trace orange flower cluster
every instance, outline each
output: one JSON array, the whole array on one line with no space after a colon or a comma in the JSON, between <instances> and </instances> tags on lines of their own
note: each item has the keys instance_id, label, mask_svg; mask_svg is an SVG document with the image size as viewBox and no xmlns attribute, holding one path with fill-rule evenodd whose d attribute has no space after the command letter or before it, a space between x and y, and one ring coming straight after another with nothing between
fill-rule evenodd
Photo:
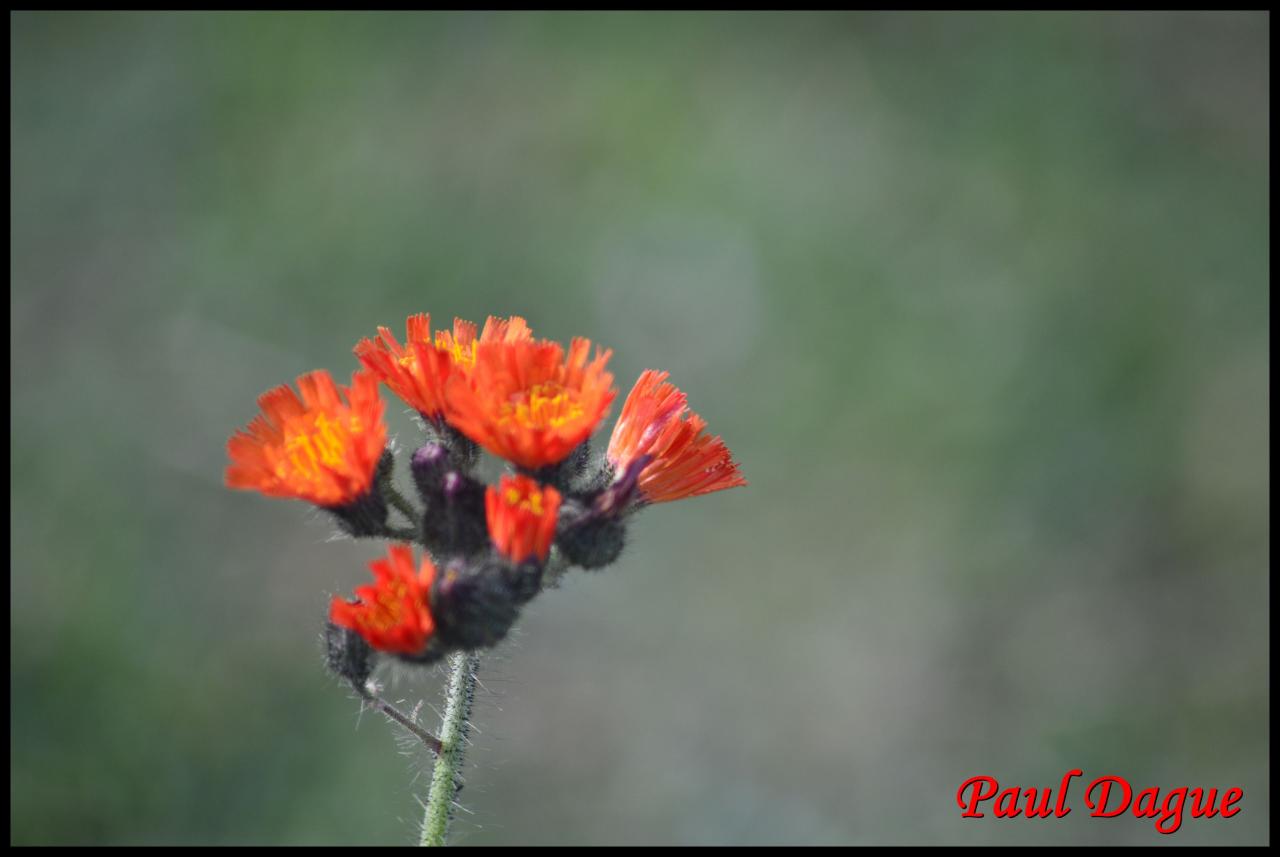
<instances>
[{"instance_id":1,"label":"orange flower cluster","mask_svg":"<svg viewBox=\"0 0 1280 857\"><path fill-rule=\"evenodd\" d=\"M612 352L575 337L566 349L557 342L536 339L523 317L488 318L483 327L455 318L451 329L432 331L430 315L420 313L407 319L403 344L384 326L353 349L364 369L353 374L351 387L338 387L323 369L299 377L297 393L286 385L260 396L261 414L229 439L226 483L230 487L301 499L334 511L349 534L410 540L428 548L449 572L439 578L429 557L415 572L412 548L400 543L386 557L371 564L375 584L356 588L356 600L333 599L330 622L353 633L374 649L416 659L500 639L522 603L537 591L554 544L560 546L561 559L590 569L611 563L624 544L624 519L641 506L695 496L747 484L721 438L707 435L704 421L689 410L685 394L667 381L667 373L645 370L628 396L602 462L589 463L585 444L605 418L617 394L607 365ZM415 509L393 486L380 382L426 419L437 437L413 455L413 475L424 510ZM487 488L471 475L477 444L520 470ZM409 528L395 528L386 522L390 506L409 519Z\"/></svg>"}]
</instances>

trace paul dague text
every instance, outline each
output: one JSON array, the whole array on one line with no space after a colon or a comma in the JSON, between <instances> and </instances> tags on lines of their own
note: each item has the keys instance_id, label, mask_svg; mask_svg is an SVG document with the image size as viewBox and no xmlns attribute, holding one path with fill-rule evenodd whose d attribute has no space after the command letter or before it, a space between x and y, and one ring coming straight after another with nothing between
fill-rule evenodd
<instances>
[{"instance_id":1,"label":"paul dague text","mask_svg":"<svg viewBox=\"0 0 1280 857\"><path fill-rule=\"evenodd\" d=\"M1225 789L1220 797L1218 788L1178 787L1163 793L1156 786L1135 791L1127 780L1118 776L1099 776L1083 788L1083 801L1092 818L1112 818L1131 812L1135 817L1156 819L1154 828L1162 834L1172 834L1181 828L1186 811L1193 818L1231 817L1239 813L1243 790L1235 787ZM1072 769L1063 776L1055 794L1053 787L1024 789L1016 784L1003 789L994 777L976 776L965 780L958 789L956 798L964 818L983 818L987 809L997 818L1061 818L1072 812L1068 803L1072 780L1084 775L1080 769Z\"/></svg>"}]
</instances>

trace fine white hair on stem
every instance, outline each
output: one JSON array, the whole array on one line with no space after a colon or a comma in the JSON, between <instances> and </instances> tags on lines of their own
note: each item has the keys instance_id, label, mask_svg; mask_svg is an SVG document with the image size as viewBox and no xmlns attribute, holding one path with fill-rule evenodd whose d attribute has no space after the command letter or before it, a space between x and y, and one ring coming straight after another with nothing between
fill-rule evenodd
<instances>
[{"instance_id":1,"label":"fine white hair on stem","mask_svg":"<svg viewBox=\"0 0 1280 857\"><path fill-rule=\"evenodd\" d=\"M453 816L456 804L454 800L460 785L460 773L468 741L471 708L474 701L478 655L460 651L449 658L449 678L440 733L441 749L437 758L426 803L420 843L425 846L442 846L446 844L449 823Z\"/></svg>"}]
</instances>

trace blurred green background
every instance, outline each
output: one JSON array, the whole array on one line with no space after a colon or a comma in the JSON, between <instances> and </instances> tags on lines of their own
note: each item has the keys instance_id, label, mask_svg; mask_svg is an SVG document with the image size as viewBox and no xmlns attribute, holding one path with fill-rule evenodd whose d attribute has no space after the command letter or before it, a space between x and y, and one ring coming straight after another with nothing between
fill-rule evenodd
<instances>
[{"instance_id":1,"label":"blurred green background","mask_svg":"<svg viewBox=\"0 0 1280 857\"><path fill-rule=\"evenodd\" d=\"M751 487L648 510L620 564L533 601L510 640L485 659L458 843L1258 843L1268 841L1269 21L1267 14L729 15L656 14L16 14L11 16L11 842L403 844L415 840L426 762L323 672L317 638L329 595L362 582L379 543L330 540L331 524L302 505L224 489L225 438L254 415L256 394L318 366L349 374L355 340L422 310L446 320L522 313L543 336L584 335L611 347L623 394L643 367L666 368L740 460ZM1074 767L1148 786L1243 786L1243 812L1159 836L1148 819L1087 819L1078 780L1064 821L961 820L955 789L977 773L1026 787L1051 785ZM438 704L442 674L390 671L388 696ZM415 446L415 426L395 401L388 408L401 450Z\"/></svg>"}]
</instances>

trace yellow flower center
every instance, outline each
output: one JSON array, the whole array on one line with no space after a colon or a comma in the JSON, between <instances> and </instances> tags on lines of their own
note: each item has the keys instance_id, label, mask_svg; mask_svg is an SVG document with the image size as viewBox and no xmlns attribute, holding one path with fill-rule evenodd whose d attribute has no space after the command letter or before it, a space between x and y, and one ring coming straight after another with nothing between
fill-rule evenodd
<instances>
[{"instance_id":1,"label":"yellow flower center","mask_svg":"<svg viewBox=\"0 0 1280 857\"><path fill-rule=\"evenodd\" d=\"M532 512L535 516L542 516L544 512L542 493L538 492L522 495L520 491L513 487L506 490L505 500L508 505Z\"/></svg>"},{"instance_id":2,"label":"yellow flower center","mask_svg":"<svg viewBox=\"0 0 1280 857\"><path fill-rule=\"evenodd\" d=\"M449 354L454 365L460 367L466 372L470 372L474 366L476 359L476 349L477 341L473 340L465 345L456 341L448 331L438 331L433 346L438 350ZM415 369L417 362L415 350L410 342L397 360L400 365L411 372ZM428 340L425 344L432 344Z\"/></svg>"},{"instance_id":3,"label":"yellow flower center","mask_svg":"<svg viewBox=\"0 0 1280 857\"><path fill-rule=\"evenodd\" d=\"M314 416L310 430L305 428L287 435L285 445L286 456L293 473L312 481L319 479L323 468L337 468L343 463L343 453L346 449L348 434L337 421L331 419L323 412ZM277 468L279 475L284 476L287 469L282 461ZM353 419L350 431L358 431L359 427Z\"/></svg>"},{"instance_id":4,"label":"yellow flower center","mask_svg":"<svg viewBox=\"0 0 1280 857\"><path fill-rule=\"evenodd\" d=\"M404 600L408 594L408 588L405 582L397 580L385 588L379 590L375 602L371 609L360 614L359 622L363 625L381 631L386 631L398 625L402 618Z\"/></svg>"},{"instance_id":5,"label":"yellow flower center","mask_svg":"<svg viewBox=\"0 0 1280 857\"><path fill-rule=\"evenodd\" d=\"M466 346L455 340L448 331L438 331L436 335L435 346L438 350L445 351L450 354L455 366L460 366L465 372L470 372L474 366L476 359L476 352L477 340L471 340Z\"/></svg>"},{"instance_id":6,"label":"yellow flower center","mask_svg":"<svg viewBox=\"0 0 1280 857\"><path fill-rule=\"evenodd\" d=\"M584 415L584 410L579 403L577 392L565 388L557 383L552 382L544 384L536 384L528 390L516 394L504 405L498 421L505 423L513 420L525 428L557 428Z\"/></svg>"}]
</instances>

